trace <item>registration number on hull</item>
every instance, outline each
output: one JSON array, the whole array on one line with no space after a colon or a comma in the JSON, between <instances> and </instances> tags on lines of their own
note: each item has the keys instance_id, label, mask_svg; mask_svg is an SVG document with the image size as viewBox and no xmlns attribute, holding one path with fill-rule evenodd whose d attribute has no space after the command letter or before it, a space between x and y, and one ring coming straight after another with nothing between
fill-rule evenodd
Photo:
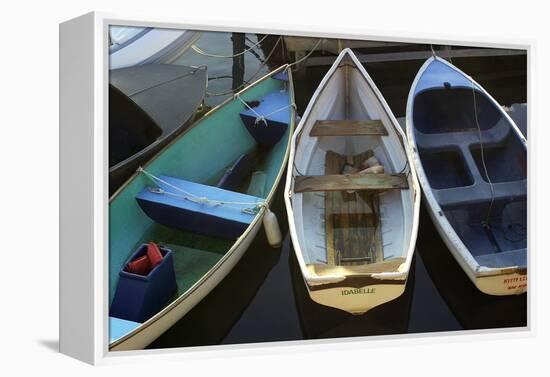
<instances>
[{"instance_id":1,"label":"registration number on hull","mask_svg":"<svg viewBox=\"0 0 550 377\"><path fill-rule=\"evenodd\" d=\"M510 290L525 289L527 285L527 275L523 276L511 278L504 279L504 284L507 289Z\"/></svg>"}]
</instances>

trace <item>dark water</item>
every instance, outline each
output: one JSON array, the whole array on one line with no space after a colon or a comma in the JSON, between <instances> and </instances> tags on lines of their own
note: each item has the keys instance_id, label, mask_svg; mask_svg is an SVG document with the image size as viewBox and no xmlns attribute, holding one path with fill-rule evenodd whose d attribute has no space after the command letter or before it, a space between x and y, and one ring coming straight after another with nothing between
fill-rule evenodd
<instances>
[{"instance_id":1,"label":"dark water","mask_svg":"<svg viewBox=\"0 0 550 377\"><path fill-rule=\"evenodd\" d=\"M279 341L375 335L527 326L527 296L496 297L484 295L478 291L452 257L434 227L424 205L421 211L417 247L405 293L397 299L374 309L361 316L354 316L338 310L322 306L310 300L296 262L289 237L281 185L272 210L277 214L285 239L280 250L269 247L262 230L241 260L225 279L201 302L181 320L152 344L148 348L158 348ZM526 56L513 57L453 59L453 63L474 77L503 105L526 101ZM370 64L366 67L396 115L403 116L409 88L422 61ZM190 52L182 57L178 64L207 64L210 76L230 76L224 79L212 80L208 90L222 92L232 88L232 59L209 58ZM296 100L300 114L329 66L310 68L295 81ZM200 47L219 54L232 54L231 35L227 33L208 33L199 42ZM258 64L267 53L258 48L255 55L245 58L244 80L255 72L269 69ZM221 102L222 96L212 96L206 100L211 105ZM276 63L293 58L281 51ZM247 35L249 45L259 39L254 35ZM273 43L274 38L268 38L267 42Z\"/></svg>"}]
</instances>

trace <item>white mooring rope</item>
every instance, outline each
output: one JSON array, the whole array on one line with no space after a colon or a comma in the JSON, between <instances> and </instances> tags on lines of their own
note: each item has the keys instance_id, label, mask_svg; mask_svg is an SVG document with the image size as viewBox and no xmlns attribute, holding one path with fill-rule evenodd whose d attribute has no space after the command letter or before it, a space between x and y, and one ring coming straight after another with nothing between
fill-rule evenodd
<instances>
[{"instance_id":1,"label":"white mooring rope","mask_svg":"<svg viewBox=\"0 0 550 377\"><path fill-rule=\"evenodd\" d=\"M202 55L210 57L219 58L232 58L240 56L253 49L262 43L269 35L270 34L266 34L263 38L253 45L247 49L245 49L239 53L232 55L218 55L209 53L204 51L194 44L191 47L194 51Z\"/></svg>"},{"instance_id":2,"label":"white mooring rope","mask_svg":"<svg viewBox=\"0 0 550 377\"><path fill-rule=\"evenodd\" d=\"M161 195L163 194L187 200L199 204L206 204L214 206L224 206L232 208L239 209L244 213L255 215L262 206L267 209L268 205L265 201L253 202L222 201L208 198L209 197L199 196L184 190L152 174L141 167L136 170L143 174L156 184L161 183L183 194L182 195L167 191L159 187L153 187L149 188L150 192ZM247 208L234 207L238 205L244 206L248 205L253 207Z\"/></svg>"},{"instance_id":3,"label":"white mooring rope","mask_svg":"<svg viewBox=\"0 0 550 377\"><path fill-rule=\"evenodd\" d=\"M320 43L324 40L323 39L319 39L318 41L311 51L306 55L302 58L288 65L288 69L289 68L302 62L309 58L313 52L315 52Z\"/></svg>"},{"instance_id":4,"label":"white mooring rope","mask_svg":"<svg viewBox=\"0 0 550 377\"><path fill-rule=\"evenodd\" d=\"M234 97L241 101L249 110L253 112L256 117L255 124L259 124L257 123L262 122L268 127L267 120L268 117L286 109L292 107L296 112L296 107L295 103L291 103L288 105L282 107L267 114L260 114L244 100L240 97L239 93L235 93Z\"/></svg>"},{"instance_id":5,"label":"white mooring rope","mask_svg":"<svg viewBox=\"0 0 550 377\"><path fill-rule=\"evenodd\" d=\"M481 223L486 227L490 226L489 225L489 221L495 199L495 194L493 184L489 176L487 167L485 159L483 142L482 138L482 134L478 119L477 110L476 97L474 81L470 78L471 85L472 89L473 99L474 113L475 121L477 126L479 138L482 164L484 169L485 175L489 184L491 193L491 201L487 213L485 220Z\"/></svg>"},{"instance_id":6,"label":"white mooring rope","mask_svg":"<svg viewBox=\"0 0 550 377\"><path fill-rule=\"evenodd\" d=\"M243 81L243 82L239 87L223 92L206 92L207 96L211 97L228 95L233 93L236 91L240 90L251 83L257 76L266 65L283 37L279 36L272 49L266 57L265 55L264 61L260 64L258 68L248 79ZM228 76L229 79L233 76Z\"/></svg>"}]
</instances>

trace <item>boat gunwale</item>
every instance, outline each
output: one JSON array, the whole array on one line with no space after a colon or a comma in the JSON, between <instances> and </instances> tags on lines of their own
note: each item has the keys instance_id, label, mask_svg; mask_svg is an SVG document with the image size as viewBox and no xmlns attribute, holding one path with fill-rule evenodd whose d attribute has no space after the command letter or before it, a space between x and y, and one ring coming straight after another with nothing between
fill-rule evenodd
<instances>
[{"instance_id":1,"label":"boat gunwale","mask_svg":"<svg viewBox=\"0 0 550 377\"><path fill-rule=\"evenodd\" d=\"M108 344L109 352L119 346L159 321L168 313L176 308L182 303L195 291L230 258L262 218L266 208L262 206L255 217L246 229L235 241L229 250L198 280L182 294L156 314L130 332ZM289 100L291 104L295 104L294 93L294 89L291 70L289 65L285 64L263 76L257 80L228 98L221 103L210 110L200 119L195 122L177 137L159 151L156 156L147 162L144 166L145 168L150 164L188 132L200 124L202 120L214 113L226 104L234 100L236 96L246 92L247 90L268 79L280 72L288 69ZM290 146L295 124L295 107L291 106L290 115L289 134L284 157L276 177L268 194L265 199L265 203L270 204L277 189L281 179L285 172L290 151ZM109 204L129 185L131 181L139 175L137 171L110 197Z\"/></svg>"},{"instance_id":2,"label":"boat gunwale","mask_svg":"<svg viewBox=\"0 0 550 377\"><path fill-rule=\"evenodd\" d=\"M408 276L398 279L382 278L375 278L371 275L352 275L342 276L342 279L321 284L303 279L306 285L308 290L313 292L327 289L340 288L359 288L368 287L374 285L406 285L408 278Z\"/></svg>"},{"instance_id":3,"label":"boat gunwale","mask_svg":"<svg viewBox=\"0 0 550 377\"><path fill-rule=\"evenodd\" d=\"M155 29L156 28L150 27L143 27L143 29L133 36L122 43L116 43L110 44L109 49L109 57L110 59L110 55L114 54L123 49L127 47L134 42L148 33ZM109 42L111 42L111 38L110 29L109 27ZM119 26L121 27L129 27L127 26ZM113 26L117 26L119 25L111 25Z\"/></svg>"},{"instance_id":4,"label":"boat gunwale","mask_svg":"<svg viewBox=\"0 0 550 377\"><path fill-rule=\"evenodd\" d=\"M160 144L162 145L172 138L178 139L178 134L182 134L187 129L194 125L193 119L196 115L198 106L203 102L206 95L207 81L208 79L207 66L199 66L191 73L194 74L204 68L205 76L205 80L204 93L197 106L194 110L184 122L167 133L162 127L158 126L157 122L131 98L114 85L109 83L109 87L110 85L137 106L161 131L161 133L157 139L147 146L134 154L121 161L109 168L109 175L119 170L132 163L141 157L153 151ZM161 148L157 153L163 152L165 148ZM115 195L119 191L118 189L111 196ZM129 180L133 178L133 174L127 179ZM204 118L204 117L196 121L197 122ZM191 123L190 127L185 127L190 124Z\"/></svg>"},{"instance_id":5,"label":"boat gunwale","mask_svg":"<svg viewBox=\"0 0 550 377\"><path fill-rule=\"evenodd\" d=\"M427 179L427 175L423 167L416 145L415 129L413 117L413 103L416 96L416 89L421 78L429 65L435 61L442 63L467 79L474 85L475 89L487 99L507 121L512 130L527 150L527 142L524 135L512 119L492 96L478 83L472 77L441 57L434 55L426 60L419 70L411 86L407 100L406 115L406 128L408 144L412 152L412 156L418 175L418 179L422 185L424 197L428 203L429 212L437 229L441 228L446 236L440 234L444 241L451 243L454 248L447 245L449 250L455 259L475 285L478 287L477 278L502 276L514 274L527 275L527 267L514 266L500 267L488 267L480 265L462 241L443 213L443 211L436 198Z\"/></svg>"},{"instance_id":6,"label":"boat gunwale","mask_svg":"<svg viewBox=\"0 0 550 377\"><path fill-rule=\"evenodd\" d=\"M284 198L288 214L289 231L303 278L307 285L314 284L315 286L332 284L343 281L346 277L342 275L324 276L311 275L303 257L301 247L296 230L292 200L294 194L293 183L295 155L298 143L300 142L304 126L312 110L316 106L320 96L329 81L342 66L350 66L358 70L390 120L404 153L411 172L410 177L411 182L413 219L411 223L411 234L409 245L401 271L393 272L364 273L360 276L368 276L381 281L388 280L406 281L408 276L414 253L418 231L421 194L420 185L416 175L416 170L412 158L412 152L409 148L405 133L397 121L392 111L374 82L366 70L356 57L351 48L345 48L338 56L331 67L322 79L307 106L292 138L289 161L289 173L286 181ZM354 64L347 61L342 62L347 55Z\"/></svg>"}]
</instances>

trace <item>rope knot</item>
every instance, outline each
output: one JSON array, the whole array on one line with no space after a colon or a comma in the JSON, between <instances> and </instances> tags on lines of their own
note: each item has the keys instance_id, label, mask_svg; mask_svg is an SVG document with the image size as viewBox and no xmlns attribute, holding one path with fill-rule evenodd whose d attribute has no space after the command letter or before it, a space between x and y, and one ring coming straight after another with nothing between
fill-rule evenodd
<instances>
[{"instance_id":1,"label":"rope knot","mask_svg":"<svg viewBox=\"0 0 550 377\"><path fill-rule=\"evenodd\" d=\"M164 193L164 189L163 191L160 187L150 187L148 188L151 193L159 194L163 194Z\"/></svg>"},{"instance_id":2,"label":"rope knot","mask_svg":"<svg viewBox=\"0 0 550 377\"><path fill-rule=\"evenodd\" d=\"M198 203L203 204L207 204L209 201L210 200L206 197L198 197L197 200Z\"/></svg>"},{"instance_id":3,"label":"rope knot","mask_svg":"<svg viewBox=\"0 0 550 377\"><path fill-rule=\"evenodd\" d=\"M255 125L259 123L260 122L262 122L266 125L264 126L268 126L266 119L263 115L261 115L257 117L256 116Z\"/></svg>"}]
</instances>

